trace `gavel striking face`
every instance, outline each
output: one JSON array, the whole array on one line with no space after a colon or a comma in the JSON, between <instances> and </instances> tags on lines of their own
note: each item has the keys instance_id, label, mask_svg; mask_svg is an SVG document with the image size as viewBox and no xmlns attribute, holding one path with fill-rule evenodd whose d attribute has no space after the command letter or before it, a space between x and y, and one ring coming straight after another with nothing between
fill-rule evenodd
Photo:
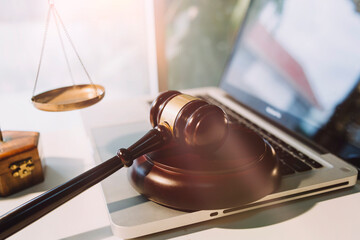
<instances>
[{"instance_id":1,"label":"gavel striking face","mask_svg":"<svg viewBox=\"0 0 360 240\"><path fill-rule=\"evenodd\" d=\"M215 149L222 144L227 134L228 126L228 120L224 111L218 107L198 98L183 94L177 91L168 91L161 94L153 101L150 113L150 120L153 127L159 126L163 126L167 128L175 139L181 143L194 148L207 150L211 149Z\"/></svg>"}]
</instances>

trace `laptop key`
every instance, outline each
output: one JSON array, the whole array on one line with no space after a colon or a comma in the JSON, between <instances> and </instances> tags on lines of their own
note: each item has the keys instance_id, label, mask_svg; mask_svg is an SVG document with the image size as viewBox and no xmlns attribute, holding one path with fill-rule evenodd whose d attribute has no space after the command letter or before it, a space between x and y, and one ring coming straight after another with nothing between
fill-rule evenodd
<instances>
[{"instance_id":1,"label":"laptop key","mask_svg":"<svg viewBox=\"0 0 360 240\"><path fill-rule=\"evenodd\" d=\"M293 169L298 172L302 172L311 170L312 169L311 167L300 160L289 154L289 155L285 156L287 157L280 158Z\"/></svg>"},{"instance_id":2,"label":"laptop key","mask_svg":"<svg viewBox=\"0 0 360 240\"><path fill-rule=\"evenodd\" d=\"M314 168L319 168L323 167L322 165L313 159L309 157L303 153L299 151L296 151L294 154L299 158L301 159Z\"/></svg>"},{"instance_id":3,"label":"laptop key","mask_svg":"<svg viewBox=\"0 0 360 240\"><path fill-rule=\"evenodd\" d=\"M305 155L305 156L300 159L302 159L307 163L310 165L315 168L320 168L324 166L322 165L316 161L312 159Z\"/></svg>"},{"instance_id":4,"label":"laptop key","mask_svg":"<svg viewBox=\"0 0 360 240\"><path fill-rule=\"evenodd\" d=\"M279 165L280 174L283 176L293 174L296 172L288 166L282 161L279 161L280 164Z\"/></svg>"}]
</instances>

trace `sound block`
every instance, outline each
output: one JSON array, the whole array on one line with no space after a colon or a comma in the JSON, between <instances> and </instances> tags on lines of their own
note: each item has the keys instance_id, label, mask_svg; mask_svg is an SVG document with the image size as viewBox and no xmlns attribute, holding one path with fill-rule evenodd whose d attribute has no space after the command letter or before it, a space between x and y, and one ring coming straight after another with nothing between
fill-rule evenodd
<instances>
[{"instance_id":1,"label":"sound block","mask_svg":"<svg viewBox=\"0 0 360 240\"><path fill-rule=\"evenodd\" d=\"M279 165L274 149L261 137L252 131L239 125L231 124L228 135L224 143L218 150L198 153L175 142L170 143L160 149L137 158L129 169L128 174L129 181L138 192L156 203L172 208L186 211L219 209L240 206L257 200L271 193L278 187L280 182Z\"/></svg>"}]
</instances>

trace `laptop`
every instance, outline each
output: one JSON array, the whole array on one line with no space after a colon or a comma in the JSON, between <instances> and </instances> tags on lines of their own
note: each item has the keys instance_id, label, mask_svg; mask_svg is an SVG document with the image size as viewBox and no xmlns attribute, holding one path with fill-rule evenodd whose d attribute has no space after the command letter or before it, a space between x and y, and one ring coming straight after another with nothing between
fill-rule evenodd
<instances>
[{"instance_id":1,"label":"laptop","mask_svg":"<svg viewBox=\"0 0 360 240\"><path fill-rule=\"evenodd\" d=\"M223 217L259 208L353 186L356 182L360 159L360 107L358 103L360 96L360 64L360 54L356 44L360 41L360 14L352 1L334 0L332 4L327 4L327 0L322 1L323 11L319 11L312 1L299 1L287 0L278 2L274 1L250 1L230 58L227 63L219 86L185 90L186 93L198 96L222 107L227 113L231 121L245 126L253 130L269 141L278 154L281 165L280 170L282 177L281 186L277 191L255 202L233 208L184 212L162 206L150 201L135 191L128 182L126 169L122 169L103 181L101 184L108 209L113 233L121 238L134 238ZM146 97L128 101L121 106L102 103L82 112L84 121L95 150L95 159L99 163L113 157L118 148L130 146L151 128L148 119L151 99ZM167 59L161 59L158 53L158 78L164 77ZM157 52L165 51L163 43L157 43ZM129 113L118 116L119 108ZM156 37L163 33L165 31L156 31Z\"/></svg>"}]
</instances>

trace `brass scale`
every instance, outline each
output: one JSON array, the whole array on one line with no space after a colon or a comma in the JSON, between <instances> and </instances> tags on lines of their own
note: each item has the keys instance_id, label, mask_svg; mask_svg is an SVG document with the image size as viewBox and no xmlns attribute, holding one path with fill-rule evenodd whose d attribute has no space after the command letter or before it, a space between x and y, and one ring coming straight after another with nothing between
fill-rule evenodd
<instances>
[{"instance_id":1,"label":"brass scale","mask_svg":"<svg viewBox=\"0 0 360 240\"><path fill-rule=\"evenodd\" d=\"M105 90L103 86L94 84L80 57L70 36L52 0L50 0L46 19L45 28L37 72L31 100L34 106L39 109L45 111L59 112L60 111L67 111L84 108L92 105L100 101L105 96ZM53 16L62 49L73 85L54 89L35 95L37 85L45 48L48 30L51 18ZM75 84L71 69L69 60L66 51L60 27L62 29L76 56L82 67L90 84Z\"/></svg>"},{"instance_id":2,"label":"brass scale","mask_svg":"<svg viewBox=\"0 0 360 240\"><path fill-rule=\"evenodd\" d=\"M39 62L36 75L35 83L33 89L31 101L36 108L44 111L57 112L74 110L84 108L92 105L100 101L105 96L105 88L100 85L94 84L80 57L70 36L54 4L53 0L48 0L49 6L46 19L45 28ZM46 91L42 93L35 95L37 85L45 48L48 30L51 17L53 17L67 66L73 85L58 88ZM71 69L69 60L66 51L60 28L62 28L62 30L70 44L80 64L83 69L90 84L75 84ZM0 146L7 141L0 127Z\"/></svg>"}]
</instances>

